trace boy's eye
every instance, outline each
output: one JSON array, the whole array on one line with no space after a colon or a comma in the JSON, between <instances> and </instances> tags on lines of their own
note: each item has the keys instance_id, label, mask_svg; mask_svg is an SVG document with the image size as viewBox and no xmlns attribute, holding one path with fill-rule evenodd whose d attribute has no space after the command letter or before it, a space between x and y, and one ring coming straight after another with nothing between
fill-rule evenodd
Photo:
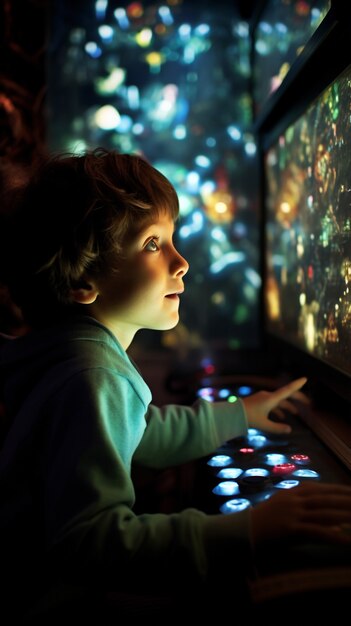
<instances>
[{"instance_id":1,"label":"boy's eye","mask_svg":"<svg viewBox=\"0 0 351 626\"><path fill-rule=\"evenodd\" d=\"M153 252L155 252L159 250L159 247L156 238L152 238L147 244L146 243L145 250Z\"/></svg>"}]
</instances>

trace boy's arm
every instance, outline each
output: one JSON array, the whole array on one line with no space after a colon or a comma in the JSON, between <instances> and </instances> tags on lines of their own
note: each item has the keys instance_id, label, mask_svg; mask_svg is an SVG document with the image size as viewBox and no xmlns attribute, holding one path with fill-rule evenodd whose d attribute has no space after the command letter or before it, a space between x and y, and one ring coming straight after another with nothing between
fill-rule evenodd
<instances>
[{"instance_id":1,"label":"boy's arm","mask_svg":"<svg viewBox=\"0 0 351 626\"><path fill-rule=\"evenodd\" d=\"M245 411L243 404L240 400L233 404L225 402L211 403L205 400L200 399L191 406L173 405L167 405L161 408L150 405L146 416L147 426L142 439L134 455L135 462L151 467L160 468L187 462L208 455L228 440L247 434L247 423Z\"/></svg>"},{"instance_id":2,"label":"boy's arm","mask_svg":"<svg viewBox=\"0 0 351 626\"><path fill-rule=\"evenodd\" d=\"M59 572L69 572L73 579L77 576L97 577L103 585L118 580L120 587L134 585L146 588L148 584L155 586L164 583L168 586L182 578L204 579L216 564L223 565L224 555L221 551L222 539L229 530L230 542L238 562L245 564L251 555L249 513L244 511L233 519L231 525L224 515L208 516L197 510L189 508L179 513L136 515L133 510L134 500L134 489L129 471L132 454L145 426L143 407L127 381L118 381L111 375L110 385L106 387L106 374L97 370L86 377L79 376L72 378L52 401L46 461L45 501L45 514L47 522L46 542ZM190 416L195 419L196 412Z\"/></svg>"}]
</instances>

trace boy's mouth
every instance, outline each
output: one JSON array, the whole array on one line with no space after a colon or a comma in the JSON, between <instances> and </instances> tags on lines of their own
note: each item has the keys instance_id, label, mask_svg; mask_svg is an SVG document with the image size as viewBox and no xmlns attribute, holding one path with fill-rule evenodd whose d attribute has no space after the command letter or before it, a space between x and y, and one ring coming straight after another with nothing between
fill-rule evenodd
<instances>
[{"instance_id":1,"label":"boy's mouth","mask_svg":"<svg viewBox=\"0 0 351 626\"><path fill-rule=\"evenodd\" d=\"M182 291L184 290L179 290L179 291L172 293L168 294L167 293L165 297L167 298L174 299L179 299L179 295L184 292Z\"/></svg>"}]
</instances>

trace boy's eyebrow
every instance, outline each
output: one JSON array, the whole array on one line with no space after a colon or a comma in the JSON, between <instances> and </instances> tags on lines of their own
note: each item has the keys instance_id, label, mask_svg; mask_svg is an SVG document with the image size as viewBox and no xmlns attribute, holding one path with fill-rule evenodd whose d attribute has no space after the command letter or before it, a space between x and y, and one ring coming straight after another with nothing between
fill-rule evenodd
<instances>
[{"instance_id":1,"label":"boy's eyebrow","mask_svg":"<svg viewBox=\"0 0 351 626\"><path fill-rule=\"evenodd\" d=\"M150 220L142 225L141 224L139 228L136 228L134 232L135 236L136 237L140 237L149 230L156 229L157 229L163 226L157 221ZM173 222L172 235L175 231L175 223Z\"/></svg>"}]
</instances>

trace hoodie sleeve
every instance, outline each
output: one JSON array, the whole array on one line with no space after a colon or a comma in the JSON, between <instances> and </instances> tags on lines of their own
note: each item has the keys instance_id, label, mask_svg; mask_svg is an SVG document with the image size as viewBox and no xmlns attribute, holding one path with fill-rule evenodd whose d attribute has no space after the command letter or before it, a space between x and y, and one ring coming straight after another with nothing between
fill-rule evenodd
<instances>
[{"instance_id":1,"label":"hoodie sleeve","mask_svg":"<svg viewBox=\"0 0 351 626\"><path fill-rule=\"evenodd\" d=\"M250 527L250 511L245 511L232 515L208 515L192 507L175 514L149 514L137 515L133 512L134 490L130 475L130 466L135 447L145 427L144 406L128 381L98 370L84 375L74 376L60 389L49 406L50 421L48 425L45 464L45 508L47 549L60 571L69 572L72 577L98 578L104 584L118 581L120 587L146 588L150 583L152 587L183 583L187 580L205 580L218 566L223 568L230 552L244 575L247 563L251 562ZM209 443L215 444L222 428L214 428ZM213 420L206 413L207 407L202 408L204 425L199 430L205 430L206 420ZM235 431L234 427L225 429L225 435ZM180 442L185 438L185 430Z\"/></svg>"},{"instance_id":2,"label":"hoodie sleeve","mask_svg":"<svg viewBox=\"0 0 351 626\"><path fill-rule=\"evenodd\" d=\"M225 402L211 403L201 398L191 406L169 405L159 408L150 404L146 417L147 421L147 427L140 443L135 453L134 460L143 465L155 468L161 468L187 462L209 454L230 439L247 434L247 419L242 401L239 399L233 404Z\"/></svg>"}]
</instances>

